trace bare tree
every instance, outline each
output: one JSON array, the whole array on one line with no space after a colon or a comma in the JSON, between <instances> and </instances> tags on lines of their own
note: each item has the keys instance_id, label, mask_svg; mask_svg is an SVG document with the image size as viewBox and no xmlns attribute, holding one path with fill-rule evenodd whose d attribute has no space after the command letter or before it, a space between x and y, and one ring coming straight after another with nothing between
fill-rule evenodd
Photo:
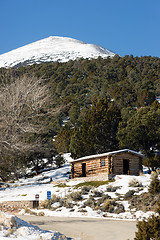
<instances>
[{"instance_id":1,"label":"bare tree","mask_svg":"<svg viewBox=\"0 0 160 240\"><path fill-rule=\"evenodd\" d=\"M23 141L24 136L31 133L38 134L45 132L45 120L47 116L52 116L60 110L56 109L50 109L46 106L49 101L49 92L47 87L44 83L44 79L38 79L35 77L28 77L26 74L25 76L13 79L3 81L0 86L0 159L2 163L2 158L5 154L5 152L10 152L14 151L21 152L26 152L33 148L37 148L41 147L41 141L39 140L34 142L35 145Z\"/></svg>"}]
</instances>

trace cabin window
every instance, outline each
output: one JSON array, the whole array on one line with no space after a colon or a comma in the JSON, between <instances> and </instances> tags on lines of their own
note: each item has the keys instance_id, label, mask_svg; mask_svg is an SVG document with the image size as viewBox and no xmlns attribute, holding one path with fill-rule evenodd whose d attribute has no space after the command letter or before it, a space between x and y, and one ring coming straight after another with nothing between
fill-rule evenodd
<instances>
[{"instance_id":1,"label":"cabin window","mask_svg":"<svg viewBox=\"0 0 160 240\"><path fill-rule=\"evenodd\" d=\"M101 167L105 166L105 159L101 159Z\"/></svg>"}]
</instances>

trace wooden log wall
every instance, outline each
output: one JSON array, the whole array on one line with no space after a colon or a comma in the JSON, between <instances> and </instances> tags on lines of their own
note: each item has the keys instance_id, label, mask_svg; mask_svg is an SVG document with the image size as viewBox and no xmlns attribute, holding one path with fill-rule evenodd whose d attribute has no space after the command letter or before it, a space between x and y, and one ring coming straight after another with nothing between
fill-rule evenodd
<instances>
[{"instance_id":1,"label":"wooden log wall","mask_svg":"<svg viewBox=\"0 0 160 240\"><path fill-rule=\"evenodd\" d=\"M108 173L108 156L106 157L99 158L95 159L91 159L77 162L74 163L74 168L72 164L71 170L72 168L72 178L78 177L82 177L82 164L85 163L86 163L86 176L89 176L93 174L106 173ZM101 166L101 160L105 160L105 166Z\"/></svg>"},{"instance_id":2,"label":"wooden log wall","mask_svg":"<svg viewBox=\"0 0 160 240\"><path fill-rule=\"evenodd\" d=\"M71 164L71 168L72 178L78 177L82 177L82 164L85 163L86 165L86 176L94 175L97 174L101 173L105 173L113 175L117 175L124 174L124 160L129 160L129 169L128 174L133 175L139 175L139 172L142 171L142 157L136 155L131 153L127 153L125 152L123 153L114 155L110 155L103 157L99 157L91 159L87 159L82 161L76 161ZM101 160L105 160L105 166L101 166Z\"/></svg>"},{"instance_id":3,"label":"wooden log wall","mask_svg":"<svg viewBox=\"0 0 160 240\"><path fill-rule=\"evenodd\" d=\"M130 153L123 153L125 154L116 155L112 156L113 173L112 171L112 173L116 175L123 174L124 174L123 171L123 160L129 160L129 174L132 175L139 175L139 173L142 169L142 162L140 157L136 155L134 155Z\"/></svg>"}]
</instances>

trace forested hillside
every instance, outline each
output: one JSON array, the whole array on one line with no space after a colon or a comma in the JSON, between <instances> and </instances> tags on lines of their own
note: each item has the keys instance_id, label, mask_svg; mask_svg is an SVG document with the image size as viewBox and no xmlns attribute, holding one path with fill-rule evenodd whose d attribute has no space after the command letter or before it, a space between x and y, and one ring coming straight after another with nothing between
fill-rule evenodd
<instances>
[{"instance_id":1,"label":"forested hillside","mask_svg":"<svg viewBox=\"0 0 160 240\"><path fill-rule=\"evenodd\" d=\"M70 61L66 63L46 63L12 69L0 68L0 83L1 89L0 96L1 100L0 111L1 111L0 124L2 129L0 139L0 156L2 160L0 164L1 177L5 178L4 175L4 169L7 177L10 173L10 168L9 170L4 168L7 162L11 162L11 167L16 161L15 168L15 172L23 165L32 164L38 170L39 163L45 156L52 161L52 156L58 153L71 151L72 156L76 157L108 151L126 147L145 153L147 157L147 164L151 166L158 166L160 161L157 155L153 155L160 145L160 104L156 101L156 96L160 96L160 59L155 57L140 57L126 56L122 58L116 55L112 58L103 59L101 58L90 60L79 59L78 61ZM24 79L33 79L27 83L25 82L18 92L12 90L12 98L10 86L23 84ZM19 118L14 116L14 122L13 117L17 108L16 101L13 101L17 97L19 103L24 103L19 108ZM28 94L25 100L22 96L22 92L28 92L27 84L30 84L30 91L33 90L31 95ZM7 104L10 106L15 104L11 115L11 108L4 106ZM22 124L23 119L27 119L25 126ZM56 135L54 143L51 139ZM10 97L5 96L8 91ZM17 157L22 160L16 162ZM35 89L34 80L37 84ZM19 121L23 114L20 125ZM11 142L10 136L14 137Z\"/></svg>"}]
</instances>

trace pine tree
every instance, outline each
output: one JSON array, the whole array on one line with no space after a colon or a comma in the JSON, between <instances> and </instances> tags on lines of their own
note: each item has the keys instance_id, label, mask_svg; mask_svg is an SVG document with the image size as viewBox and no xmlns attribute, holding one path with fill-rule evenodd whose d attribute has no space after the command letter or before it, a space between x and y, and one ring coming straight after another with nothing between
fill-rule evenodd
<instances>
[{"instance_id":1,"label":"pine tree","mask_svg":"<svg viewBox=\"0 0 160 240\"><path fill-rule=\"evenodd\" d=\"M155 217L157 216L154 216L150 217L147 221L145 220L139 221L137 224L138 232L136 232L136 237L133 239L138 240L149 240L151 239L160 240L160 218L159 216Z\"/></svg>"},{"instance_id":2,"label":"pine tree","mask_svg":"<svg viewBox=\"0 0 160 240\"><path fill-rule=\"evenodd\" d=\"M150 194L155 195L155 194L159 194L160 192L160 179L159 181L158 176L156 172L153 172L152 177L151 184L150 182L149 190Z\"/></svg>"},{"instance_id":3,"label":"pine tree","mask_svg":"<svg viewBox=\"0 0 160 240\"><path fill-rule=\"evenodd\" d=\"M153 215L149 218L138 222L137 225L137 230L139 230L135 233L136 235L135 240L149 240L151 239L160 240L160 203L158 200L157 202L157 206L156 213L159 215L157 216ZM152 180L150 185L149 188L149 192L154 195L160 193L160 182L156 173L155 172L152 176Z\"/></svg>"},{"instance_id":4,"label":"pine tree","mask_svg":"<svg viewBox=\"0 0 160 240\"><path fill-rule=\"evenodd\" d=\"M72 137L71 142L70 149L73 157L79 157L87 155L102 153L109 151L114 150L117 148L118 143L116 139L118 124L121 118L120 110L119 110L114 102L111 102L105 97L96 102L97 101L93 102L93 104L89 111L85 114L81 127L76 129Z\"/></svg>"}]
</instances>

